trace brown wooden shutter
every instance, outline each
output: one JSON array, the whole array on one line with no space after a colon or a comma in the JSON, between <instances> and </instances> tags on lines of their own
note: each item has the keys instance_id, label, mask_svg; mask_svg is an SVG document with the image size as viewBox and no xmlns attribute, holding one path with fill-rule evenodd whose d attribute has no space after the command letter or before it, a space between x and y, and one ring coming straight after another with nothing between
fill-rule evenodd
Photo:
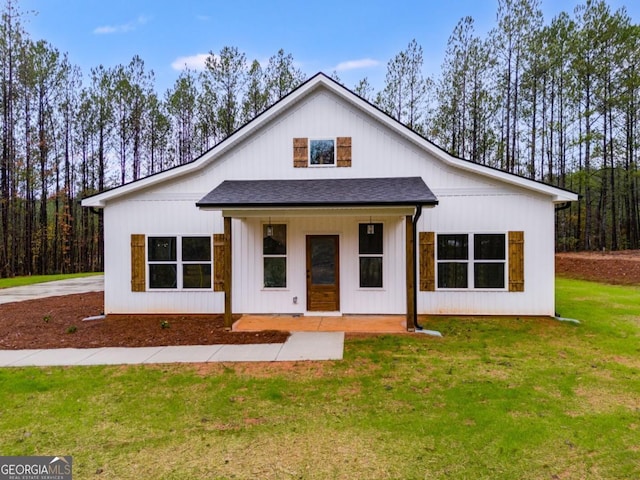
<instances>
[{"instance_id":1,"label":"brown wooden shutter","mask_svg":"<svg viewBox=\"0 0 640 480\"><path fill-rule=\"evenodd\" d=\"M435 291L435 232L419 232L419 250L420 272L420 291Z\"/></svg>"},{"instance_id":2,"label":"brown wooden shutter","mask_svg":"<svg viewBox=\"0 0 640 480\"><path fill-rule=\"evenodd\" d=\"M337 137L337 167L351 167L352 157L351 148L352 144L351 137Z\"/></svg>"},{"instance_id":3,"label":"brown wooden shutter","mask_svg":"<svg viewBox=\"0 0 640 480\"><path fill-rule=\"evenodd\" d=\"M224 234L213 234L214 274L213 290L219 292L224 291L224 274L225 254L224 249L225 245L224 238Z\"/></svg>"},{"instance_id":4,"label":"brown wooden shutter","mask_svg":"<svg viewBox=\"0 0 640 480\"><path fill-rule=\"evenodd\" d=\"M293 138L293 166L296 168L304 168L308 167L308 138Z\"/></svg>"},{"instance_id":5,"label":"brown wooden shutter","mask_svg":"<svg viewBox=\"0 0 640 480\"><path fill-rule=\"evenodd\" d=\"M145 253L145 234L131 234L131 292L144 292L146 288L146 276Z\"/></svg>"},{"instance_id":6,"label":"brown wooden shutter","mask_svg":"<svg viewBox=\"0 0 640 480\"><path fill-rule=\"evenodd\" d=\"M509 253L509 292L524 292L524 231L510 231L508 235Z\"/></svg>"}]
</instances>

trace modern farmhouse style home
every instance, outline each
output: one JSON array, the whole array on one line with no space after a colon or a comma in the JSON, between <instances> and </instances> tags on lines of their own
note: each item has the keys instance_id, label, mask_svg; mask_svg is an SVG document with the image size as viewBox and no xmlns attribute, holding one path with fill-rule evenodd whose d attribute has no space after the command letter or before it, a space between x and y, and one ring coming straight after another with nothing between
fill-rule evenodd
<instances>
[{"instance_id":1,"label":"modern farmhouse style home","mask_svg":"<svg viewBox=\"0 0 640 480\"><path fill-rule=\"evenodd\" d=\"M453 157L342 86L320 73L193 162L83 199L83 206L104 209L105 259L105 314L161 313L224 313L229 326L232 314L284 314L307 315L392 314L407 315L407 329L413 330L417 314L520 315L554 316L554 210L578 198L571 192Z\"/></svg>"}]
</instances>

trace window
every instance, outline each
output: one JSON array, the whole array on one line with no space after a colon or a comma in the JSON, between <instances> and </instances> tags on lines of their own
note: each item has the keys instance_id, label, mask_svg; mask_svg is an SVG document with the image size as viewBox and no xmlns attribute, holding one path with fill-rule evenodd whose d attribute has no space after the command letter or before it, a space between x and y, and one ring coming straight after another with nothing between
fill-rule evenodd
<instances>
[{"instance_id":1,"label":"window","mask_svg":"<svg viewBox=\"0 0 640 480\"><path fill-rule=\"evenodd\" d=\"M321 167L352 167L352 137L343 137L312 139L305 137L293 138L293 168Z\"/></svg>"},{"instance_id":2,"label":"window","mask_svg":"<svg viewBox=\"0 0 640 480\"><path fill-rule=\"evenodd\" d=\"M147 257L149 269L149 289L211 289L212 273L212 255L211 238L207 236L194 237L164 236L162 237L148 237L148 250Z\"/></svg>"},{"instance_id":3,"label":"window","mask_svg":"<svg viewBox=\"0 0 640 480\"><path fill-rule=\"evenodd\" d=\"M321 139L317 140L309 140L309 165L314 166L335 166L335 141L332 139Z\"/></svg>"},{"instance_id":4,"label":"window","mask_svg":"<svg viewBox=\"0 0 640 480\"><path fill-rule=\"evenodd\" d=\"M287 252L286 224L268 225L263 225L263 279L265 288L286 288Z\"/></svg>"},{"instance_id":5,"label":"window","mask_svg":"<svg viewBox=\"0 0 640 480\"><path fill-rule=\"evenodd\" d=\"M505 289L506 251L505 234L440 234L437 240L437 287L444 289L464 289L468 288L483 289Z\"/></svg>"},{"instance_id":6,"label":"window","mask_svg":"<svg viewBox=\"0 0 640 480\"><path fill-rule=\"evenodd\" d=\"M505 247L506 243L504 234L476 234L474 237L474 284L475 288L481 288L500 289L505 287Z\"/></svg>"},{"instance_id":7,"label":"window","mask_svg":"<svg viewBox=\"0 0 640 480\"><path fill-rule=\"evenodd\" d=\"M381 288L383 285L382 279L383 265L383 223L359 224L359 257L360 287L365 288L369 287L374 288Z\"/></svg>"}]
</instances>

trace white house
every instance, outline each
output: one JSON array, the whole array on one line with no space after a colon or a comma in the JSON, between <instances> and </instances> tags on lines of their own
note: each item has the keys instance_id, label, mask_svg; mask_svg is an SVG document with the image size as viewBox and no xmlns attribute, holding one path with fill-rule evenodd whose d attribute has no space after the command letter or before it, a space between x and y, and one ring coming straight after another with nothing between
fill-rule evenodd
<instances>
[{"instance_id":1,"label":"white house","mask_svg":"<svg viewBox=\"0 0 640 480\"><path fill-rule=\"evenodd\" d=\"M554 209L577 200L575 193L453 157L323 74L318 74L276 104L191 163L85 198L82 206L104 209L105 263L105 313L223 313L229 323L233 314L407 314L409 330L418 314L518 315L554 315Z\"/></svg>"}]
</instances>

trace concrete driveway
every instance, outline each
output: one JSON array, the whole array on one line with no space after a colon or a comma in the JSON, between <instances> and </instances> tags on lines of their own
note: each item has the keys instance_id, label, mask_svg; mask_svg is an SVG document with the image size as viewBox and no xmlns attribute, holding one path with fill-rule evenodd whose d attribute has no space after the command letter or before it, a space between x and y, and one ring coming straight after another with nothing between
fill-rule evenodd
<instances>
[{"instance_id":1,"label":"concrete driveway","mask_svg":"<svg viewBox=\"0 0 640 480\"><path fill-rule=\"evenodd\" d=\"M9 288L4 289L0 289L0 304L16 302L21 301L48 297L100 291L104 290L104 275L97 275L86 277L69 279Z\"/></svg>"}]
</instances>

